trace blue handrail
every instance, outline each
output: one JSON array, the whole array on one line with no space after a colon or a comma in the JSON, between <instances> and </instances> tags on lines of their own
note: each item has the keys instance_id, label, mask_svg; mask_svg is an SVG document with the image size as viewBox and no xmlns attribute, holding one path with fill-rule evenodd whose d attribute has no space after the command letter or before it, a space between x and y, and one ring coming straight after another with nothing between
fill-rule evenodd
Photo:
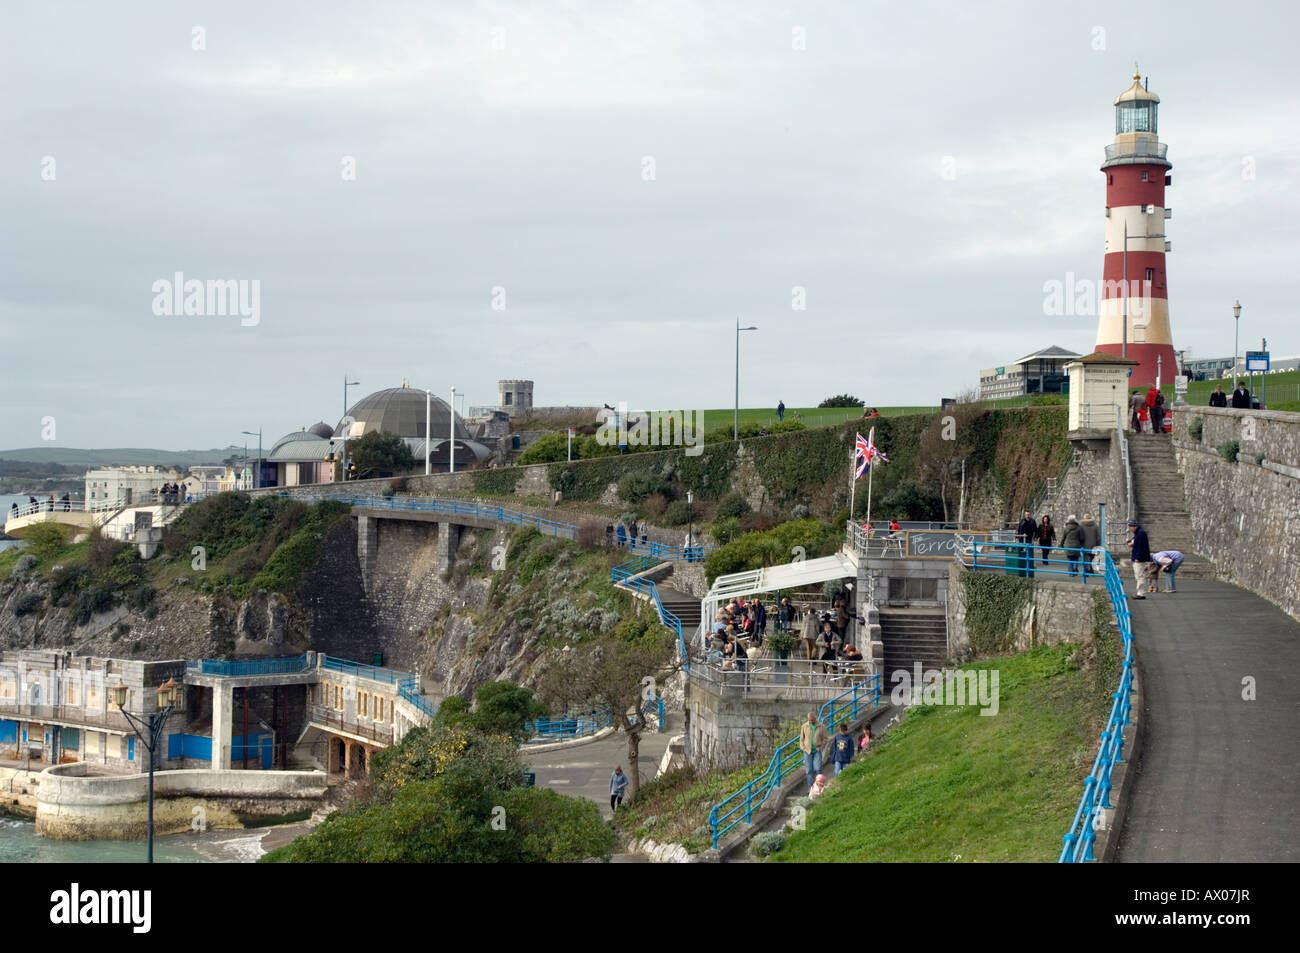
<instances>
[{"instance_id":1,"label":"blue handrail","mask_svg":"<svg viewBox=\"0 0 1300 953\"><path fill-rule=\"evenodd\" d=\"M550 742L558 740L590 736L612 724L612 719L610 709L577 715L550 717L536 719L525 726L531 733L528 743Z\"/></svg>"},{"instance_id":2,"label":"blue handrail","mask_svg":"<svg viewBox=\"0 0 1300 953\"><path fill-rule=\"evenodd\" d=\"M295 673L307 670L307 655L298 656L234 661L211 659L206 659L187 661L186 668L188 673L221 677L244 677L262 675Z\"/></svg>"},{"instance_id":3,"label":"blue handrail","mask_svg":"<svg viewBox=\"0 0 1300 953\"><path fill-rule=\"evenodd\" d=\"M760 808L775 793L780 791L783 780L802 765L804 754L799 747L799 737L797 736L776 749L763 773L711 808L709 820L712 836L712 847L716 850L720 839L739 823L751 823L753 811ZM819 722L832 731L837 722L856 721L860 713L879 708L880 678L878 672L822 705L817 716Z\"/></svg>"},{"instance_id":4,"label":"blue handrail","mask_svg":"<svg viewBox=\"0 0 1300 953\"><path fill-rule=\"evenodd\" d=\"M1133 642L1130 608L1118 570L1110 553L1103 550L1104 562L1103 580L1121 638L1124 652L1122 671L1105 727L1101 734L1099 749L1084 784L1084 790L1069 828L1063 838L1064 844L1057 862L1072 863L1096 861L1093 851L1097 831L1104 820L1103 810L1113 809L1110 799L1113 768L1123 763L1124 729L1130 724L1134 669ZM1001 568L991 565L988 556L981 566L978 557L981 547L1009 550L1035 548L1027 544L987 544L975 543L971 570ZM1070 570L1035 570L1057 574L1072 574L1077 561L1067 559L1048 562L1070 562ZM1092 550L1063 550L1068 553L1094 554ZM1010 557L1022 563L1024 557Z\"/></svg>"},{"instance_id":5,"label":"blue handrail","mask_svg":"<svg viewBox=\"0 0 1300 953\"><path fill-rule=\"evenodd\" d=\"M655 565L655 558L649 554L618 565L611 570L611 583L622 585L648 595L654 603L661 623L666 626L676 634L685 670L689 672L689 658L679 617L664 608L656 585L653 580L636 575Z\"/></svg>"}]
</instances>

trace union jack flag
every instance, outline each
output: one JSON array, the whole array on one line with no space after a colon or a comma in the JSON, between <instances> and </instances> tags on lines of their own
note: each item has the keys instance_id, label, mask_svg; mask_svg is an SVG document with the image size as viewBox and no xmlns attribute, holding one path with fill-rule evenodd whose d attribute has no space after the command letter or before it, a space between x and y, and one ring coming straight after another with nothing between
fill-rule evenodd
<instances>
[{"instance_id":1,"label":"union jack flag","mask_svg":"<svg viewBox=\"0 0 1300 953\"><path fill-rule=\"evenodd\" d=\"M886 454L875 445L874 440L874 426L869 431L865 449L868 465L875 460L885 463L890 462Z\"/></svg>"},{"instance_id":2,"label":"union jack flag","mask_svg":"<svg viewBox=\"0 0 1300 953\"><path fill-rule=\"evenodd\" d=\"M854 456L855 466L855 479L859 478L865 474L869 468L870 462L870 447L867 441L863 438L861 434L857 434Z\"/></svg>"}]
</instances>

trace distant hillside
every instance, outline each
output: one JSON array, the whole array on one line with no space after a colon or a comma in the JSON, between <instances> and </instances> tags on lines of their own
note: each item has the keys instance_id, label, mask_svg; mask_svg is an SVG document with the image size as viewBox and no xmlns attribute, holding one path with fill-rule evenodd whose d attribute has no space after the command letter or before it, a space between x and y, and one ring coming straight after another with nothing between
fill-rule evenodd
<instances>
[{"instance_id":1,"label":"distant hillside","mask_svg":"<svg viewBox=\"0 0 1300 953\"><path fill-rule=\"evenodd\" d=\"M233 454L243 454L242 448L199 450L168 450L140 448L83 449L59 447L33 447L0 451L0 460L19 461L85 467L128 465L153 465L186 466L219 464Z\"/></svg>"}]
</instances>

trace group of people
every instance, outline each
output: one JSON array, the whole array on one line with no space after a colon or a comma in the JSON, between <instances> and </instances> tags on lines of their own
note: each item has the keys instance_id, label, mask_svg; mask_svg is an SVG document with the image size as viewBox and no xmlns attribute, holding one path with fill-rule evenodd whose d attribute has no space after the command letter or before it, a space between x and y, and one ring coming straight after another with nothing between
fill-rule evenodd
<instances>
[{"instance_id":1,"label":"group of people","mask_svg":"<svg viewBox=\"0 0 1300 953\"><path fill-rule=\"evenodd\" d=\"M1236 409L1252 409L1252 396L1244 380L1238 380L1235 388L1230 398L1223 393L1223 384L1218 384L1209 399L1209 407L1225 407L1230 406Z\"/></svg>"},{"instance_id":2,"label":"group of people","mask_svg":"<svg viewBox=\"0 0 1300 953\"><path fill-rule=\"evenodd\" d=\"M58 501L52 493L44 503L44 509L51 512L57 509L67 513L71 508L70 494L65 492ZM41 502L34 496L29 496L29 506L34 513L42 508ZM16 516L19 509L17 502L11 504L11 517Z\"/></svg>"},{"instance_id":3,"label":"group of people","mask_svg":"<svg viewBox=\"0 0 1300 953\"><path fill-rule=\"evenodd\" d=\"M1135 578L1135 599L1145 599L1147 594L1155 594L1159 591L1158 582L1162 574L1165 580L1164 593L1177 592L1174 580L1175 574L1184 561L1184 554L1176 550L1164 550L1152 553L1147 532L1136 519L1129 519L1128 526L1131 536L1129 543Z\"/></svg>"},{"instance_id":4,"label":"group of people","mask_svg":"<svg viewBox=\"0 0 1300 953\"><path fill-rule=\"evenodd\" d=\"M638 528L640 533L640 542L643 546L648 543L647 532L647 525L644 521L638 526L637 520L633 519L626 524L607 524L605 533L607 546L623 547L627 546L636 547L638 538Z\"/></svg>"},{"instance_id":5,"label":"group of people","mask_svg":"<svg viewBox=\"0 0 1300 953\"><path fill-rule=\"evenodd\" d=\"M1130 420L1130 427L1134 432L1153 433L1166 433L1166 424L1165 419L1167 415L1163 393L1153 385L1144 394L1140 389L1134 389L1129 398Z\"/></svg>"},{"instance_id":6,"label":"group of people","mask_svg":"<svg viewBox=\"0 0 1300 953\"><path fill-rule=\"evenodd\" d=\"M1067 517L1059 545L1066 551L1069 575L1087 575L1100 572L1085 556L1084 550L1096 553L1101 545L1100 527L1092 516L1087 514L1080 520L1076 515L1072 514ZM1016 541L1026 547L1023 551L1016 574L1034 579L1034 548L1038 548L1041 554L1041 563L1048 567L1056 542L1056 527L1052 522L1050 514L1045 514L1036 522L1027 509L1016 528Z\"/></svg>"},{"instance_id":7,"label":"group of people","mask_svg":"<svg viewBox=\"0 0 1300 953\"><path fill-rule=\"evenodd\" d=\"M804 764L810 797L817 798L826 790L827 780L822 771L824 752L829 751L834 776L838 776L853 760L855 754L865 751L872 742L870 724L864 725L855 739L851 734L848 723L841 723L835 735L831 736L826 727L818 722L815 713L808 711L806 723L800 729L799 746L804 755Z\"/></svg>"},{"instance_id":8,"label":"group of people","mask_svg":"<svg viewBox=\"0 0 1300 953\"><path fill-rule=\"evenodd\" d=\"M161 488L157 491L162 502L166 504L176 504L182 501L183 493L183 489L178 483L164 483Z\"/></svg>"}]
</instances>

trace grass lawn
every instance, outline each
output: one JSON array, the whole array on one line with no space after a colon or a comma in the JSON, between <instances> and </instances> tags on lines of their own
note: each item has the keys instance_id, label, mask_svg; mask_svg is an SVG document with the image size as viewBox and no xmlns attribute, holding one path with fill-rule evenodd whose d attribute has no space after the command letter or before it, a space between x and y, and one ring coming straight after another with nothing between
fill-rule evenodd
<instances>
[{"instance_id":1,"label":"grass lawn","mask_svg":"<svg viewBox=\"0 0 1300 953\"><path fill-rule=\"evenodd\" d=\"M813 427L837 425L847 420L862 420L863 408L794 408L786 407L785 420L801 419L806 426ZM774 405L770 408L741 408L739 412L740 424L751 422L770 426L778 422ZM705 430L732 426L734 419L734 408L704 410ZM882 416L898 416L908 414L931 412L937 410L937 406L893 407L876 407Z\"/></svg>"},{"instance_id":2,"label":"grass lawn","mask_svg":"<svg viewBox=\"0 0 1300 953\"><path fill-rule=\"evenodd\" d=\"M1114 686L1111 672L1083 671L1066 662L1074 645L1040 648L1020 656L989 660L966 667L999 670L999 713L983 717L977 707L917 706L860 761L851 765L831 785L823 799L808 810L806 830L792 834L785 848L771 858L779 862L883 861L1052 862L1057 858L1097 747Z\"/></svg>"}]
</instances>

